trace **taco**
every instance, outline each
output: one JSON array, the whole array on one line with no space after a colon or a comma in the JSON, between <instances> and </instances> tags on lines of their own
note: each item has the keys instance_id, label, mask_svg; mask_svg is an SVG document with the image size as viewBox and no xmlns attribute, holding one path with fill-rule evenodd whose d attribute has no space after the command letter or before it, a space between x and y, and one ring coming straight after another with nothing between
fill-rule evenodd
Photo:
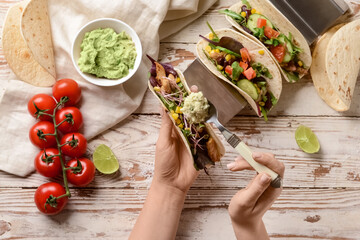
<instances>
[{"instance_id":1,"label":"taco","mask_svg":"<svg viewBox=\"0 0 360 240\"><path fill-rule=\"evenodd\" d=\"M295 82L302 78L308 71L312 61L310 49L305 38L293 24L279 11L273 5L270 1L256 0L242 0L242 1L232 6L228 9L220 10L220 12L226 14L226 17L229 22L242 33L254 40L261 43L266 46L266 50L270 53L272 57L281 71L285 79L289 82Z\"/></svg>"},{"instance_id":2,"label":"taco","mask_svg":"<svg viewBox=\"0 0 360 240\"><path fill-rule=\"evenodd\" d=\"M231 85L243 96L255 111L259 117L263 116L266 121L268 113L277 102L280 96L282 88L281 75L279 70L270 56L265 50L265 47L259 44L239 33L230 29L223 29L215 31L209 25L211 32L204 37L200 35L203 39L198 42L196 48L198 57L209 70L218 77Z\"/></svg>"},{"instance_id":3,"label":"taco","mask_svg":"<svg viewBox=\"0 0 360 240\"><path fill-rule=\"evenodd\" d=\"M360 19L359 19L352 22L335 26L325 33L316 44L313 54L313 63L310 70L314 85L320 97L331 107L337 111L347 111L350 107L360 67Z\"/></svg>"},{"instance_id":4,"label":"taco","mask_svg":"<svg viewBox=\"0 0 360 240\"><path fill-rule=\"evenodd\" d=\"M162 105L167 111L167 113L174 124L178 133L179 133L194 161L194 166L197 170L201 169L205 170L219 161L221 157L225 154L225 149L209 124L204 122L198 123L191 122L191 121L187 116L183 114L182 109L184 106L185 99L189 96L190 90L181 71L175 69L169 64L160 64L148 56L152 63L148 85L151 91L160 101Z\"/></svg>"}]
</instances>

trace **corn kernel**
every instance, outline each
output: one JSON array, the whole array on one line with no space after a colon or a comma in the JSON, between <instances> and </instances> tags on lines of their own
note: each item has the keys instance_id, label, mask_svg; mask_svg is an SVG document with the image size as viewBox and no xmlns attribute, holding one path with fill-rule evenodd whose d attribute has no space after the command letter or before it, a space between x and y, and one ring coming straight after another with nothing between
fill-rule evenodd
<instances>
[{"instance_id":1,"label":"corn kernel","mask_svg":"<svg viewBox=\"0 0 360 240\"><path fill-rule=\"evenodd\" d=\"M301 68L303 66L303 62L302 61L298 61L298 64Z\"/></svg>"},{"instance_id":2,"label":"corn kernel","mask_svg":"<svg viewBox=\"0 0 360 240\"><path fill-rule=\"evenodd\" d=\"M236 59L235 55L231 55L231 57L234 61Z\"/></svg>"},{"instance_id":3,"label":"corn kernel","mask_svg":"<svg viewBox=\"0 0 360 240\"><path fill-rule=\"evenodd\" d=\"M181 109L178 105L176 108L176 111L174 112L178 113L182 113Z\"/></svg>"},{"instance_id":4,"label":"corn kernel","mask_svg":"<svg viewBox=\"0 0 360 240\"><path fill-rule=\"evenodd\" d=\"M262 102L259 102L260 107L261 106L265 106L265 103L261 101Z\"/></svg>"},{"instance_id":5,"label":"corn kernel","mask_svg":"<svg viewBox=\"0 0 360 240\"><path fill-rule=\"evenodd\" d=\"M183 124L182 123L177 126L182 129L183 128Z\"/></svg>"},{"instance_id":6,"label":"corn kernel","mask_svg":"<svg viewBox=\"0 0 360 240\"><path fill-rule=\"evenodd\" d=\"M231 59L231 55L229 54L228 53L225 57L226 62L227 61L230 61Z\"/></svg>"},{"instance_id":7,"label":"corn kernel","mask_svg":"<svg viewBox=\"0 0 360 240\"><path fill-rule=\"evenodd\" d=\"M213 33L210 33L209 35L209 39L212 40L213 40L214 36Z\"/></svg>"},{"instance_id":8,"label":"corn kernel","mask_svg":"<svg viewBox=\"0 0 360 240\"><path fill-rule=\"evenodd\" d=\"M172 113L172 116L175 121L178 119L178 114L176 113Z\"/></svg>"},{"instance_id":9,"label":"corn kernel","mask_svg":"<svg viewBox=\"0 0 360 240\"><path fill-rule=\"evenodd\" d=\"M210 54L214 54L215 52L215 50L211 50L210 53Z\"/></svg>"},{"instance_id":10,"label":"corn kernel","mask_svg":"<svg viewBox=\"0 0 360 240\"><path fill-rule=\"evenodd\" d=\"M217 53L220 53L220 50L219 49L215 49L216 54Z\"/></svg>"},{"instance_id":11,"label":"corn kernel","mask_svg":"<svg viewBox=\"0 0 360 240\"><path fill-rule=\"evenodd\" d=\"M261 55L264 55L264 50L260 50L257 52Z\"/></svg>"},{"instance_id":12,"label":"corn kernel","mask_svg":"<svg viewBox=\"0 0 360 240\"><path fill-rule=\"evenodd\" d=\"M181 122L182 121L178 118L176 121L176 125L177 123L179 125Z\"/></svg>"},{"instance_id":13,"label":"corn kernel","mask_svg":"<svg viewBox=\"0 0 360 240\"><path fill-rule=\"evenodd\" d=\"M152 89L154 89L154 91L160 92L161 91L160 87L156 86Z\"/></svg>"},{"instance_id":14,"label":"corn kernel","mask_svg":"<svg viewBox=\"0 0 360 240\"><path fill-rule=\"evenodd\" d=\"M246 17L246 13L245 12L241 12L241 16L245 18Z\"/></svg>"},{"instance_id":15,"label":"corn kernel","mask_svg":"<svg viewBox=\"0 0 360 240\"><path fill-rule=\"evenodd\" d=\"M210 53L212 49L211 49L210 45L207 45L205 48L205 50L209 53Z\"/></svg>"},{"instance_id":16,"label":"corn kernel","mask_svg":"<svg viewBox=\"0 0 360 240\"><path fill-rule=\"evenodd\" d=\"M174 110L170 110L170 113L173 114L174 112Z\"/></svg>"},{"instance_id":17,"label":"corn kernel","mask_svg":"<svg viewBox=\"0 0 360 240\"><path fill-rule=\"evenodd\" d=\"M217 69L220 71L223 70L223 66L219 65L217 65Z\"/></svg>"},{"instance_id":18,"label":"corn kernel","mask_svg":"<svg viewBox=\"0 0 360 240\"><path fill-rule=\"evenodd\" d=\"M255 14L256 13L256 9L253 8L251 11L252 14Z\"/></svg>"},{"instance_id":19,"label":"corn kernel","mask_svg":"<svg viewBox=\"0 0 360 240\"><path fill-rule=\"evenodd\" d=\"M176 83L179 83L181 81L179 77L176 78Z\"/></svg>"},{"instance_id":20,"label":"corn kernel","mask_svg":"<svg viewBox=\"0 0 360 240\"><path fill-rule=\"evenodd\" d=\"M190 131L191 130L188 126L187 128L184 129Z\"/></svg>"}]
</instances>

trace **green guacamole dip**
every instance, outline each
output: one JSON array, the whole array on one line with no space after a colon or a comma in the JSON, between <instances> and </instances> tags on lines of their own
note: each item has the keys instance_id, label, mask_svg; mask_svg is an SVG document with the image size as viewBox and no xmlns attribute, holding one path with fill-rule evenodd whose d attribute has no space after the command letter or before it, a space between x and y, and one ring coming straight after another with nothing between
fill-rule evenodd
<instances>
[{"instance_id":1,"label":"green guacamole dip","mask_svg":"<svg viewBox=\"0 0 360 240\"><path fill-rule=\"evenodd\" d=\"M79 67L82 72L96 75L98 77L104 77L110 79L118 79L128 75L130 69L134 67L135 60L137 55L135 45L130 36L123 31L118 34L111 28L106 28L104 29L100 28L86 33L81 45L81 51L78 63Z\"/></svg>"}]
</instances>

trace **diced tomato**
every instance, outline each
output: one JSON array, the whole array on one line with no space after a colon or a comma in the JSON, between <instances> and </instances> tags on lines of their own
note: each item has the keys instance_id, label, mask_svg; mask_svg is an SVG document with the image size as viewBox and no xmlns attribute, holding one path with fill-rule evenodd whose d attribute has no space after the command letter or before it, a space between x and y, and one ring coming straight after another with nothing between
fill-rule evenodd
<instances>
[{"instance_id":1,"label":"diced tomato","mask_svg":"<svg viewBox=\"0 0 360 240\"><path fill-rule=\"evenodd\" d=\"M241 47L240 52L243 62L250 62L251 60L250 55L247 49L246 48L242 48Z\"/></svg>"},{"instance_id":2,"label":"diced tomato","mask_svg":"<svg viewBox=\"0 0 360 240\"><path fill-rule=\"evenodd\" d=\"M232 75L233 68L229 65L228 64L225 68L225 72L229 74L230 75Z\"/></svg>"},{"instance_id":3,"label":"diced tomato","mask_svg":"<svg viewBox=\"0 0 360 240\"><path fill-rule=\"evenodd\" d=\"M249 68L243 73L245 77L249 80L250 80L256 77L256 71L251 67Z\"/></svg>"},{"instance_id":4,"label":"diced tomato","mask_svg":"<svg viewBox=\"0 0 360 240\"><path fill-rule=\"evenodd\" d=\"M272 46L270 49L271 52L276 59L279 63L282 63L286 52L286 49L284 45L277 45L276 47Z\"/></svg>"},{"instance_id":5,"label":"diced tomato","mask_svg":"<svg viewBox=\"0 0 360 240\"><path fill-rule=\"evenodd\" d=\"M239 64L240 67L243 68L244 72L248 67L248 64L244 62L240 61Z\"/></svg>"},{"instance_id":6,"label":"diced tomato","mask_svg":"<svg viewBox=\"0 0 360 240\"><path fill-rule=\"evenodd\" d=\"M258 18L257 25L258 28L261 28L266 26L267 20L262 18Z\"/></svg>"},{"instance_id":7,"label":"diced tomato","mask_svg":"<svg viewBox=\"0 0 360 240\"><path fill-rule=\"evenodd\" d=\"M266 26L264 30L264 33L266 37L270 39L273 38L277 38L280 34L280 33L268 26Z\"/></svg>"}]
</instances>

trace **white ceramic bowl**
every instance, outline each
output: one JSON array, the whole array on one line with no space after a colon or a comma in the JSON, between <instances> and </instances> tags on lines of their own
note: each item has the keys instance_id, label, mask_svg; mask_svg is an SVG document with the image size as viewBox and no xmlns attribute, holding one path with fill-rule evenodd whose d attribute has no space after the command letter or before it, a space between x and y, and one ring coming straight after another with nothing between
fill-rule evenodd
<instances>
[{"instance_id":1,"label":"white ceramic bowl","mask_svg":"<svg viewBox=\"0 0 360 240\"><path fill-rule=\"evenodd\" d=\"M138 36L134 30L130 26L123 22L119 20L111 18L101 18L92 21L83 26L76 35L73 41L72 46L72 60L75 67L79 74L86 80L96 85L103 86L112 86L117 85L123 83L132 77L137 70L140 65L142 56L142 48L140 40ZM129 69L129 74L119 79L109 79L96 77L95 75L84 73L81 71L77 63L80 56L81 48L81 44L86 33L99 28L111 28L115 30L115 32L119 33L124 30L132 39L135 45L137 55L133 69Z\"/></svg>"}]
</instances>

